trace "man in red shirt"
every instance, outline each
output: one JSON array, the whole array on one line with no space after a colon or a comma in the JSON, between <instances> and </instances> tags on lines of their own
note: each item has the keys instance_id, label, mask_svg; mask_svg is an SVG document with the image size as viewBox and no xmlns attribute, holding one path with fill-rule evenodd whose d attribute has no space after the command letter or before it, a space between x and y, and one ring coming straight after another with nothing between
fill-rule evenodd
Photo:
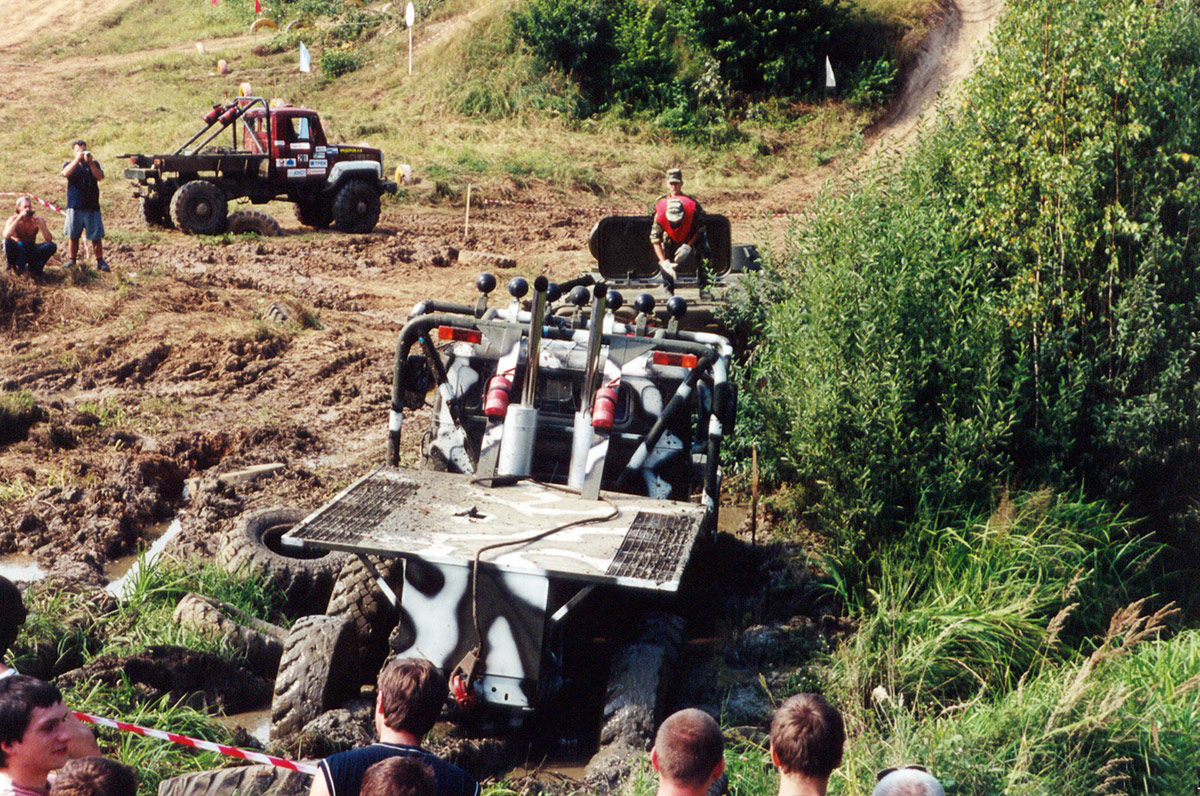
<instances>
[{"instance_id":1,"label":"man in red shirt","mask_svg":"<svg viewBox=\"0 0 1200 796\"><path fill-rule=\"evenodd\" d=\"M53 237L44 219L35 214L30 197L22 196L16 202L16 213L7 219L4 229L4 252L8 267L15 272L41 273L46 263L57 250L57 244L53 242ZM37 244L36 239L40 232L45 241Z\"/></svg>"},{"instance_id":2,"label":"man in red shirt","mask_svg":"<svg viewBox=\"0 0 1200 796\"><path fill-rule=\"evenodd\" d=\"M700 286L704 287L704 280L696 245L704 226L704 214L699 202L681 192L683 180L681 170L675 167L667 171L667 181L668 193L656 200L650 237L667 292L673 294L677 274L676 267L680 265L694 269Z\"/></svg>"}]
</instances>

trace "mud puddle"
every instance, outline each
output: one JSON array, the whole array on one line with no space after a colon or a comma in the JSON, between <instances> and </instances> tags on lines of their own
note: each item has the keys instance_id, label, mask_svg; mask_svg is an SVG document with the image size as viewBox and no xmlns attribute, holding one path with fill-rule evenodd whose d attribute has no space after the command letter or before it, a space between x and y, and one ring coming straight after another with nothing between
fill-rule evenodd
<instances>
[{"instance_id":1,"label":"mud puddle","mask_svg":"<svg viewBox=\"0 0 1200 796\"><path fill-rule=\"evenodd\" d=\"M261 710L214 717L215 721L231 730L241 727L253 738L265 747L269 741L271 714L270 708Z\"/></svg>"},{"instance_id":2,"label":"mud puddle","mask_svg":"<svg viewBox=\"0 0 1200 796\"><path fill-rule=\"evenodd\" d=\"M164 523L147 528L142 538L154 540L149 549L139 556L135 555L113 560L105 568L105 573L111 579L105 591L123 600L128 585L138 577L142 567L152 566L168 543L183 530L179 519L175 518L169 523Z\"/></svg>"},{"instance_id":3,"label":"mud puddle","mask_svg":"<svg viewBox=\"0 0 1200 796\"><path fill-rule=\"evenodd\" d=\"M718 532L736 533L744 522L750 515L750 508L748 504L721 505L718 512L717 527Z\"/></svg>"},{"instance_id":4,"label":"mud puddle","mask_svg":"<svg viewBox=\"0 0 1200 796\"><path fill-rule=\"evenodd\" d=\"M42 568L38 566L30 556L18 554L0 556L0 576L4 577L13 582L31 582L43 579L46 573Z\"/></svg>"}]
</instances>

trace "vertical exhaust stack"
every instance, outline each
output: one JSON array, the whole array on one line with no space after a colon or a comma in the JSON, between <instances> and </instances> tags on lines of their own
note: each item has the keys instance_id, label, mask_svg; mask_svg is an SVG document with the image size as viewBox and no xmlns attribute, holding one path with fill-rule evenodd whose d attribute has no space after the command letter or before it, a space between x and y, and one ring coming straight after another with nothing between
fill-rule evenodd
<instances>
[{"instance_id":1,"label":"vertical exhaust stack","mask_svg":"<svg viewBox=\"0 0 1200 796\"><path fill-rule=\"evenodd\" d=\"M526 476L530 475L537 428L537 411L535 405L536 389L542 332L549 281L545 276L539 276L534 283L535 293L529 328L526 369L520 404L509 406L505 417L497 471L498 475Z\"/></svg>"},{"instance_id":2,"label":"vertical exhaust stack","mask_svg":"<svg viewBox=\"0 0 1200 796\"><path fill-rule=\"evenodd\" d=\"M600 355L603 336L603 320L606 310L606 286L601 282L594 286L583 388L580 409L575 415L568 485L573 488L582 489L586 479L588 454L593 442L592 403L598 384L599 372L602 362Z\"/></svg>"}]
</instances>

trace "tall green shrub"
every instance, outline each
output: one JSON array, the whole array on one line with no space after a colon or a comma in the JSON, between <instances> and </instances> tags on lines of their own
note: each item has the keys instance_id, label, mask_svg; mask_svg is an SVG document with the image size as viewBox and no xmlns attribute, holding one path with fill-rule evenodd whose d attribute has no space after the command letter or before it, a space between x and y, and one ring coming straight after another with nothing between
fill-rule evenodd
<instances>
[{"instance_id":1,"label":"tall green shrub","mask_svg":"<svg viewBox=\"0 0 1200 796\"><path fill-rule=\"evenodd\" d=\"M789 272L794 290L772 311L749 381L765 383L758 408L783 470L809 482L814 505L852 535L893 526L919 503L984 502L999 478L1019 483L1077 484L1133 505L1135 512L1178 522L1190 515L1200 487L1200 272L1196 244L1200 197L1192 156L1200 147L1200 24L1191 5L1181 1L1124 3L1116 0L1031 0L1011 6L996 30L994 49L969 86L964 103L897 175L827 204L803 238Z\"/></svg>"},{"instance_id":2,"label":"tall green shrub","mask_svg":"<svg viewBox=\"0 0 1200 796\"><path fill-rule=\"evenodd\" d=\"M845 28L847 12L843 0L767 0L751 3L740 0L686 0L685 6L689 10L695 35L719 62L722 75L739 91L789 96L820 90L824 79L824 57L830 54L836 32Z\"/></svg>"}]
</instances>

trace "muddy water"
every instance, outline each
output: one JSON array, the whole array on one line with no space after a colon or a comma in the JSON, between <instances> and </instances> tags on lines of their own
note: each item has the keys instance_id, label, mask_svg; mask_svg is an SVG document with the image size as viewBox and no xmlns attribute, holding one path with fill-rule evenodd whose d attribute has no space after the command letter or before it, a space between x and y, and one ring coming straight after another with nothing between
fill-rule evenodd
<instances>
[{"instance_id":1,"label":"muddy water","mask_svg":"<svg viewBox=\"0 0 1200 796\"><path fill-rule=\"evenodd\" d=\"M246 729L250 735L265 746L269 739L271 710L267 708L259 711L254 711L224 716L214 717L215 721L230 729L240 726Z\"/></svg>"},{"instance_id":2,"label":"muddy water","mask_svg":"<svg viewBox=\"0 0 1200 796\"><path fill-rule=\"evenodd\" d=\"M46 575L45 571L38 566L31 557L19 554L0 556L0 575L14 582L30 582L40 580Z\"/></svg>"},{"instance_id":3,"label":"muddy water","mask_svg":"<svg viewBox=\"0 0 1200 796\"><path fill-rule=\"evenodd\" d=\"M735 533L750 513L749 505L741 504L720 506L718 513L717 530L721 532Z\"/></svg>"},{"instance_id":4,"label":"muddy water","mask_svg":"<svg viewBox=\"0 0 1200 796\"><path fill-rule=\"evenodd\" d=\"M137 576L140 566L152 566L167 544L182 531L181 521L177 518L168 523L161 524L147 528L143 534L143 538L153 538L154 542L139 562L137 556L127 557L113 561L106 568L106 574L112 579L106 588L109 593L121 599L129 581Z\"/></svg>"}]
</instances>

